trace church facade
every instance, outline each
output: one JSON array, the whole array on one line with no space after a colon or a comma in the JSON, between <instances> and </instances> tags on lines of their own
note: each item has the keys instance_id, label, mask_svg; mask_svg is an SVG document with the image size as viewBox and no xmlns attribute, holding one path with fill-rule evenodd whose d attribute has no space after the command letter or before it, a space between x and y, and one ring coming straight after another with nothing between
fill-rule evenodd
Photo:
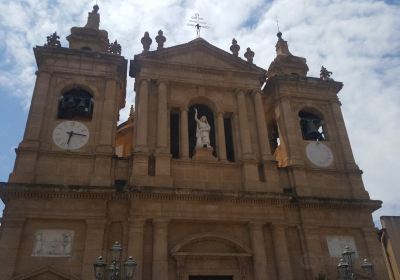
<instances>
[{"instance_id":1,"label":"church facade","mask_svg":"<svg viewBox=\"0 0 400 280\"><path fill-rule=\"evenodd\" d=\"M125 105L128 62L122 55L118 43L109 43L107 32L99 28L100 16L96 4L84 27L73 27L68 37L69 47L61 47L56 34L49 36L47 44L34 48L38 71L24 136L16 151L17 155L14 168L7 183L1 183L0 196L6 206L0 233L0 280L94 279L93 264L100 255L108 263L112 260L108 249L118 240L124 249L123 260L132 255L138 265L134 280L199 280L210 279L251 280L337 278L336 266L345 244L355 251L354 269L361 270L360 263L366 257L374 264L375 279L388 279L371 214L382 205L380 201L371 200L363 185L361 171L355 163L337 95L344 85L330 78L330 72L323 68L319 78L308 77L306 60L290 53L287 43L279 32L276 47L277 54L267 70L252 64L254 53L248 48L244 60L238 56L239 47L233 39L230 53L216 47L201 38L176 46L164 47L165 38L161 31L155 39L158 48L150 50L152 40L147 32L142 39L143 51L129 62L129 77L135 79L136 100L128 120L118 125L120 111Z\"/></svg>"}]
</instances>

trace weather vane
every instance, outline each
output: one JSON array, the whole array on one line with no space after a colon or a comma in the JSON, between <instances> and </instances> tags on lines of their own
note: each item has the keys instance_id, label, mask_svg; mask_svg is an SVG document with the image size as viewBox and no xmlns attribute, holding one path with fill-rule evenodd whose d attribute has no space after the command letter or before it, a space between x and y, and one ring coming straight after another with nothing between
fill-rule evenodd
<instances>
[{"instance_id":1,"label":"weather vane","mask_svg":"<svg viewBox=\"0 0 400 280\"><path fill-rule=\"evenodd\" d=\"M193 16L192 16L187 25L190 26L194 26L196 30L197 36L198 37L200 37L200 32L201 28L203 28L208 29L209 27L205 24L207 24L204 20L204 18L200 17L198 13L197 13Z\"/></svg>"}]
</instances>

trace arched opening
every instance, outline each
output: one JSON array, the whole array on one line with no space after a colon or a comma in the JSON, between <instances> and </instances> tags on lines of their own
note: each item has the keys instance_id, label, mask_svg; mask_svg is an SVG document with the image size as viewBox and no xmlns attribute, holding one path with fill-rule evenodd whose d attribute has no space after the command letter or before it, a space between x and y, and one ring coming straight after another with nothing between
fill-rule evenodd
<instances>
[{"instance_id":1,"label":"arched opening","mask_svg":"<svg viewBox=\"0 0 400 280\"><path fill-rule=\"evenodd\" d=\"M300 127L302 132L303 139L305 140L316 141L324 141L326 138L323 119L316 114L316 113L304 110L303 110L299 112L300 123Z\"/></svg>"},{"instance_id":2,"label":"arched opening","mask_svg":"<svg viewBox=\"0 0 400 280\"><path fill-rule=\"evenodd\" d=\"M195 107L198 113L198 118L205 116L207 121L210 126L209 139L210 137L210 144L213 149L213 155L216 156L216 149L215 132L214 115L212 111L208 106L201 104L193 104L189 109L188 113L189 147L189 155L191 158L194 154L194 152L196 145L197 140L196 133L197 127L197 123L195 119Z\"/></svg>"},{"instance_id":3,"label":"arched opening","mask_svg":"<svg viewBox=\"0 0 400 280\"><path fill-rule=\"evenodd\" d=\"M93 114L94 104L92 95L87 91L79 87L76 87L66 92L60 97L58 109L58 118L63 119L71 119L76 118L91 119Z\"/></svg>"}]
</instances>

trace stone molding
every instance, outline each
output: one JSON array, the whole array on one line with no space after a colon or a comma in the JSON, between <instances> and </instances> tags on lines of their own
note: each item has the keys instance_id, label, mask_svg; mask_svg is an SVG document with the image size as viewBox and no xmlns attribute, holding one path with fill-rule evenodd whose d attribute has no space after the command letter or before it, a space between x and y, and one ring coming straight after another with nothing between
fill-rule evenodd
<instances>
[{"instance_id":1,"label":"stone molding","mask_svg":"<svg viewBox=\"0 0 400 280\"><path fill-rule=\"evenodd\" d=\"M288 208L309 208L313 209L322 208L327 209L344 208L377 210L381 205L383 201L364 199L337 199L318 197L296 197L296 202L292 202L292 196L287 194L268 192L233 192L207 191L192 189L161 188L151 187L127 187L124 192L117 192L111 187L60 186L52 185L18 184L0 183L0 198L7 203L9 200L22 198L29 199L90 199L113 200L154 199L168 201L208 201L225 202L239 204L256 204L266 206L270 206Z\"/></svg>"}]
</instances>

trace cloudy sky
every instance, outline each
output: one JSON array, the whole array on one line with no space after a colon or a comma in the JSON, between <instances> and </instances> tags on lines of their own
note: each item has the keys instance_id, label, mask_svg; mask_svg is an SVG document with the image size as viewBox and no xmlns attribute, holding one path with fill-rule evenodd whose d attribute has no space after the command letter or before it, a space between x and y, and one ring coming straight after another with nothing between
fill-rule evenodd
<instances>
[{"instance_id":1,"label":"cloudy sky","mask_svg":"<svg viewBox=\"0 0 400 280\"><path fill-rule=\"evenodd\" d=\"M400 160L400 4L400 0L375 1L367 0L286 0L279 1L245 0L190 0L145 0L99 0L101 20L101 27L109 32L110 41L118 40L122 46L122 54L131 60L135 53L141 52L140 39L145 31L149 32L155 46L154 38L160 28L167 38L166 47L187 42L195 38L197 33L186 22L197 12L205 19L210 28L201 33L203 38L220 48L228 51L233 37L237 39L242 51L250 46L255 53L255 64L266 69L274 57L277 28L276 19L292 53L307 58L310 76L319 76L319 70L322 64L333 72L333 78L345 84L340 96L343 111L356 160L362 170L365 185L372 198L384 201L383 208L375 213L374 220L381 215L400 215ZM0 181L7 181L9 173L12 169L15 156L14 149L22 138L35 79L34 73L36 69L32 48L45 43L47 35L57 30L63 46L68 46L65 37L70 34L70 27L84 25L95 1L67 0L0 0ZM129 77L127 106L133 102L132 81ZM123 120L127 114L125 109L121 114ZM0 213L3 206L0 201Z\"/></svg>"}]
</instances>

